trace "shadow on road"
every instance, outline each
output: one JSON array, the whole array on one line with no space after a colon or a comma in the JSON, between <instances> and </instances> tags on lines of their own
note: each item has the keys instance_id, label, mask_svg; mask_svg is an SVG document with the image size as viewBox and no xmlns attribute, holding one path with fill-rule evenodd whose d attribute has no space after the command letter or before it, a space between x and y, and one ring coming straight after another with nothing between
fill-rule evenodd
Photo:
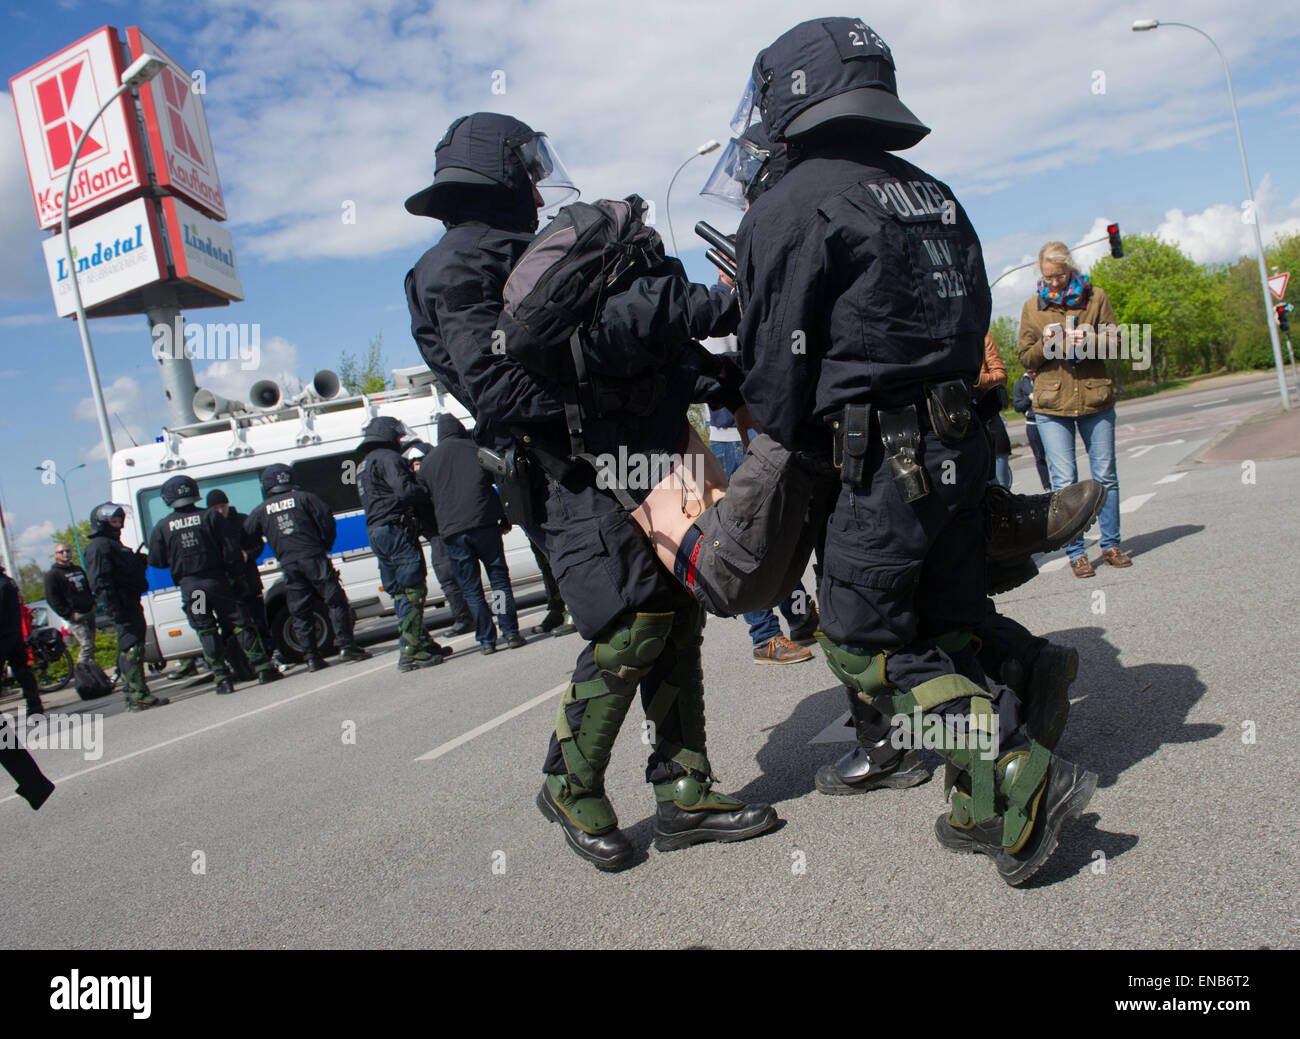
<instances>
[{"instance_id":1,"label":"shadow on road","mask_svg":"<svg viewBox=\"0 0 1300 1039\"><path fill-rule=\"evenodd\" d=\"M1159 547L1185 537L1201 533L1206 529L1204 525L1182 524L1123 539L1122 547L1126 552L1135 557L1149 552Z\"/></svg>"}]
</instances>

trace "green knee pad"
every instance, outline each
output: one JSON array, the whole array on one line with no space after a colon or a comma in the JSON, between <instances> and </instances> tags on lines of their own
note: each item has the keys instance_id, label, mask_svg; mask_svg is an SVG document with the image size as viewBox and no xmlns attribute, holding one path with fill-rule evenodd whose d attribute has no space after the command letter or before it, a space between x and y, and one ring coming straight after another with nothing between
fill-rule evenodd
<instances>
[{"instance_id":1,"label":"green knee pad","mask_svg":"<svg viewBox=\"0 0 1300 1039\"><path fill-rule=\"evenodd\" d=\"M252 649L244 648L245 655L255 671L262 672L272 666L260 636L255 627L251 626L239 627L234 628L237 637L247 634L251 636Z\"/></svg>"},{"instance_id":2,"label":"green knee pad","mask_svg":"<svg viewBox=\"0 0 1300 1039\"><path fill-rule=\"evenodd\" d=\"M575 822L592 833L605 832L616 824L613 813L604 797L604 774L615 741L639 683L661 653L673 619L672 614L634 614L595 646L595 663L601 673L597 678L571 684L563 695L556 718L556 736L565 762L566 776L552 778L552 794ZM565 708L576 703L585 703L582 721L576 732L571 728Z\"/></svg>"},{"instance_id":3,"label":"green knee pad","mask_svg":"<svg viewBox=\"0 0 1300 1039\"><path fill-rule=\"evenodd\" d=\"M669 637L675 647L675 662L659 684L646 708L647 721L651 724L652 746L661 757L676 763L707 782L714 778L707 758L703 679L701 649L705 616L703 608L696 604L676 611ZM680 728L679 738L671 739L662 734L663 723L675 704ZM675 782L656 785L656 794L660 800L678 799Z\"/></svg>"},{"instance_id":4,"label":"green knee pad","mask_svg":"<svg viewBox=\"0 0 1300 1039\"><path fill-rule=\"evenodd\" d=\"M124 693L128 699L136 699L149 694L145 681L143 664L144 652L144 647L141 642L120 653L127 664L121 676Z\"/></svg>"}]
</instances>

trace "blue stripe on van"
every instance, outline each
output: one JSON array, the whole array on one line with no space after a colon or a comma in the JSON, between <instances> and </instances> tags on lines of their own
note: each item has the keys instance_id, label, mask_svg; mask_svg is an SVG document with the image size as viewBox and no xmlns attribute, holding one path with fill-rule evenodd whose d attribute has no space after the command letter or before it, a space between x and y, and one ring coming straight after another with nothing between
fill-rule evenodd
<instances>
[{"instance_id":1,"label":"blue stripe on van","mask_svg":"<svg viewBox=\"0 0 1300 1039\"><path fill-rule=\"evenodd\" d=\"M369 548L369 542L366 534L364 512L356 512L347 514L336 515L336 537L330 555L335 555ZM149 567L147 572L149 593L166 591L176 587L168 569ZM259 565L272 557L269 546L265 546L258 560Z\"/></svg>"}]
</instances>

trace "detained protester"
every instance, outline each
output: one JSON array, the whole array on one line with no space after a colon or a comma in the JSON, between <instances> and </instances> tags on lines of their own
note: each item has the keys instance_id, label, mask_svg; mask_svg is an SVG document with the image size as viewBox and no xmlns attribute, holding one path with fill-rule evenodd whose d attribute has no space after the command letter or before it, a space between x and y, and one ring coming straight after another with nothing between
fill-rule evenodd
<instances>
[{"instance_id":1,"label":"detained protester","mask_svg":"<svg viewBox=\"0 0 1300 1039\"><path fill-rule=\"evenodd\" d=\"M654 746L646 771L658 804L654 827L656 848L668 850L703 840L737 840L767 831L778 821L767 805L748 805L713 792L705 745L700 648L704 613L659 565L648 544L610 488L599 488L591 465L570 461L575 453L673 451L688 434L685 412L703 358L679 366L663 379L632 380L644 394L634 436L614 418L587 423L591 436L579 452L568 434L584 420L572 389L526 366L512 352L508 329L503 352L493 350L508 274L528 248L548 189L574 191L546 138L510 117L482 113L455 121L438 147L434 184L407 201L408 211L445 221L448 231L406 278L414 335L427 362L475 416L478 443L505 452L498 481L509 519L520 524L549 559L578 629L587 641L558 712L537 804L545 816L560 825L572 850L603 870L630 865L633 853L604 790L604 774L619 730L639 684ZM635 280L636 289L612 292L601 313L600 331L611 353L656 350L675 357L692 336L724 335L735 324L734 302L687 281L679 263L660 259L662 273ZM624 230L640 229L640 207L629 201L602 211L612 225L617 214Z\"/></svg>"},{"instance_id":2,"label":"detained protester","mask_svg":"<svg viewBox=\"0 0 1300 1039\"><path fill-rule=\"evenodd\" d=\"M419 480L427 488L434 507L437 527L453 564L460 591L474 620L476 639L484 655L496 652L498 623L507 648L522 648L526 643L519 631L518 620L502 538L502 528L507 526L497 490L477 458L477 449L467 430L455 416L445 411L437 417L438 444L422 464ZM493 608L485 600L480 578L480 564L487 575L492 590Z\"/></svg>"},{"instance_id":3,"label":"detained protester","mask_svg":"<svg viewBox=\"0 0 1300 1039\"><path fill-rule=\"evenodd\" d=\"M430 638L424 624L424 611L427 598L427 570L420 544L420 522L416 514L426 503L426 495L400 451L409 432L402 422L389 416L377 416L366 425L359 449L364 456L357 470L357 487L365 513L366 533L379 566L383 587L393 600L398 620L399 640L398 671L403 673L438 664L452 651Z\"/></svg>"},{"instance_id":4,"label":"detained protester","mask_svg":"<svg viewBox=\"0 0 1300 1039\"><path fill-rule=\"evenodd\" d=\"M283 573L287 588L286 598L295 637L306 658L309 672L328 667L317 644L313 602L320 599L327 609L335 643L344 661L352 662L370 659L371 654L355 644L353 614L330 556L337 530L331 507L320 497L295 485L291 467L277 462L260 473L263 500L243 520L244 535L252 540L247 550L253 560L259 555L265 541Z\"/></svg>"},{"instance_id":5,"label":"detained protester","mask_svg":"<svg viewBox=\"0 0 1300 1039\"><path fill-rule=\"evenodd\" d=\"M163 501L174 510L155 524L149 540L149 564L170 571L173 580L180 589L187 620L199 638L203 654L212 673L218 695L235 692L224 646L218 631L218 618L231 629L261 685L283 678L273 665L244 605L237 598L228 573L237 559L242 560L226 535L224 519L216 509L198 510L200 491L192 477L177 475L165 482L160 493Z\"/></svg>"},{"instance_id":6,"label":"detained protester","mask_svg":"<svg viewBox=\"0 0 1300 1039\"><path fill-rule=\"evenodd\" d=\"M945 849L987 853L1007 883L1023 884L1054 852L1063 823L1086 808L1098 777L1055 756L1026 732L1017 695L1004 685L986 681L971 639L984 614L985 528L981 505L991 469L988 441L972 412L970 388L978 374L991 303L980 245L970 221L947 186L893 154L916 144L930 131L898 100L893 58L885 42L859 19L835 18L800 23L759 54L736 119L739 132L758 120L771 138L798 148L799 161L748 210L738 233L737 278L742 314L738 335L746 377L743 394L758 426L785 447L834 458L842 483L825 529L819 597L822 646L834 674L884 716L899 719L916 744L923 740L945 760L952 810L936 821L936 836Z\"/></svg>"},{"instance_id":7,"label":"detained protester","mask_svg":"<svg viewBox=\"0 0 1300 1039\"><path fill-rule=\"evenodd\" d=\"M121 533L125 522L126 506L108 502L95 507L90 514L91 536L84 551L85 566L94 596L107 610L114 623L118 652L117 672L121 680L128 710L135 711L166 705L171 701L151 695L145 680L143 661L147 628L140 597L148 591L147 570L149 563L146 549L135 552L121 544Z\"/></svg>"},{"instance_id":8,"label":"detained protester","mask_svg":"<svg viewBox=\"0 0 1300 1039\"><path fill-rule=\"evenodd\" d=\"M1024 367L1038 371L1034 383L1034 411L1054 489L1059 490L1077 483L1076 434L1083 440L1088 455L1091 477L1110 492L1100 512L1102 558L1107 565L1119 568L1131 567L1132 559L1120 546L1119 488L1116 463L1114 390L1104 361L1095 348L1117 324L1113 309L1104 292L1078 271L1064 242L1049 242L1040 249L1038 263L1041 276L1036 294L1022 308L1018 352ZM1084 578L1095 576L1082 535L1066 546L1074 576Z\"/></svg>"},{"instance_id":9,"label":"detained protester","mask_svg":"<svg viewBox=\"0 0 1300 1039\"><path fill-rule=\"evenodd\" d=\"M244 531L245 516L229 503L229 497L220 489L212 489L206 499L206 505L223 518L222 532L230 547L232 562L230 572L231 583L237 597L247 610L265 649L271 654L272 663L278 668L285 666L272 636L263 593L263 584L257 560L261 550L261 539Z\"/></svg>"},{"instance_id":10,"label":"detained protester","mask_svg":"<svg viewBox=\"0 0 1300 1039\"><path fill-rule=\"evenodd\" d=\"M431 494L426 502L421 502L416 511L421 534L429 543L431 564L452 616L452 625L444 634L450 637L474 631L474 619L461 592L455 570L437 527L436 514ZM403 454L417 480L429 491L428 483L420 475L424 461L433 449L433 445L422 440L410 445Z\"/></svg>"}]
</instances>

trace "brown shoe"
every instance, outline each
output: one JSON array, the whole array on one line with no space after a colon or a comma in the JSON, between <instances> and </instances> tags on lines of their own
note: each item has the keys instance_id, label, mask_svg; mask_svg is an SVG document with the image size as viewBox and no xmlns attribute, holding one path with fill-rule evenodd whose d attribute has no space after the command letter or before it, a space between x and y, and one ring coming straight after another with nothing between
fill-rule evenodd
<instances>
[{"instance_id":1,"label":"brown shoe","mask_svg":"<svg viewBox=\"0 0 1300 1039\"><path fill-rule=\"evenodd\" d=\"M1087 578L1095 576L1095 571L1085 554L1071 561L1070 566L1076 577L1083 578Z\"/></svg>"},{"instance_id":2,"label":"brown shoe","mask_svg":"<svg viewBox=\"0 0 1300 1039\"><path fill-rule=\"evenodd\" d=\"M763 645L754 647L753 654L755 664L789 664L807 661L812 658L812 651L806 647L797 645L784 636L777 636Z\"/></svg>"},{"instance_id":3,"label":"brown shoe","mask_svg":"<svg viewBox=\"0 0 1300 1039\"><path fill-rule=\"evenodd\" d=\"M1107 489L1093 480L1083 480L1055 492L1036 495L1016 495L996 485L990 484L983 500L987 559L1003 560L1057 549L1077 539L1092 525L1106 500Z\"/></svg>"},{"instance_id":4,"label":"brown shoe","mask_svg":"<svg viewBox=\"0 0 1300 1039\"><path fill-rule=\"evenodd\" d=\"M1103 558L1105 563L1113 567L1122 568L1128 567L1132 565L1131 557L1119 547L1103 550Z\"/></svg>"}]
</instances>

